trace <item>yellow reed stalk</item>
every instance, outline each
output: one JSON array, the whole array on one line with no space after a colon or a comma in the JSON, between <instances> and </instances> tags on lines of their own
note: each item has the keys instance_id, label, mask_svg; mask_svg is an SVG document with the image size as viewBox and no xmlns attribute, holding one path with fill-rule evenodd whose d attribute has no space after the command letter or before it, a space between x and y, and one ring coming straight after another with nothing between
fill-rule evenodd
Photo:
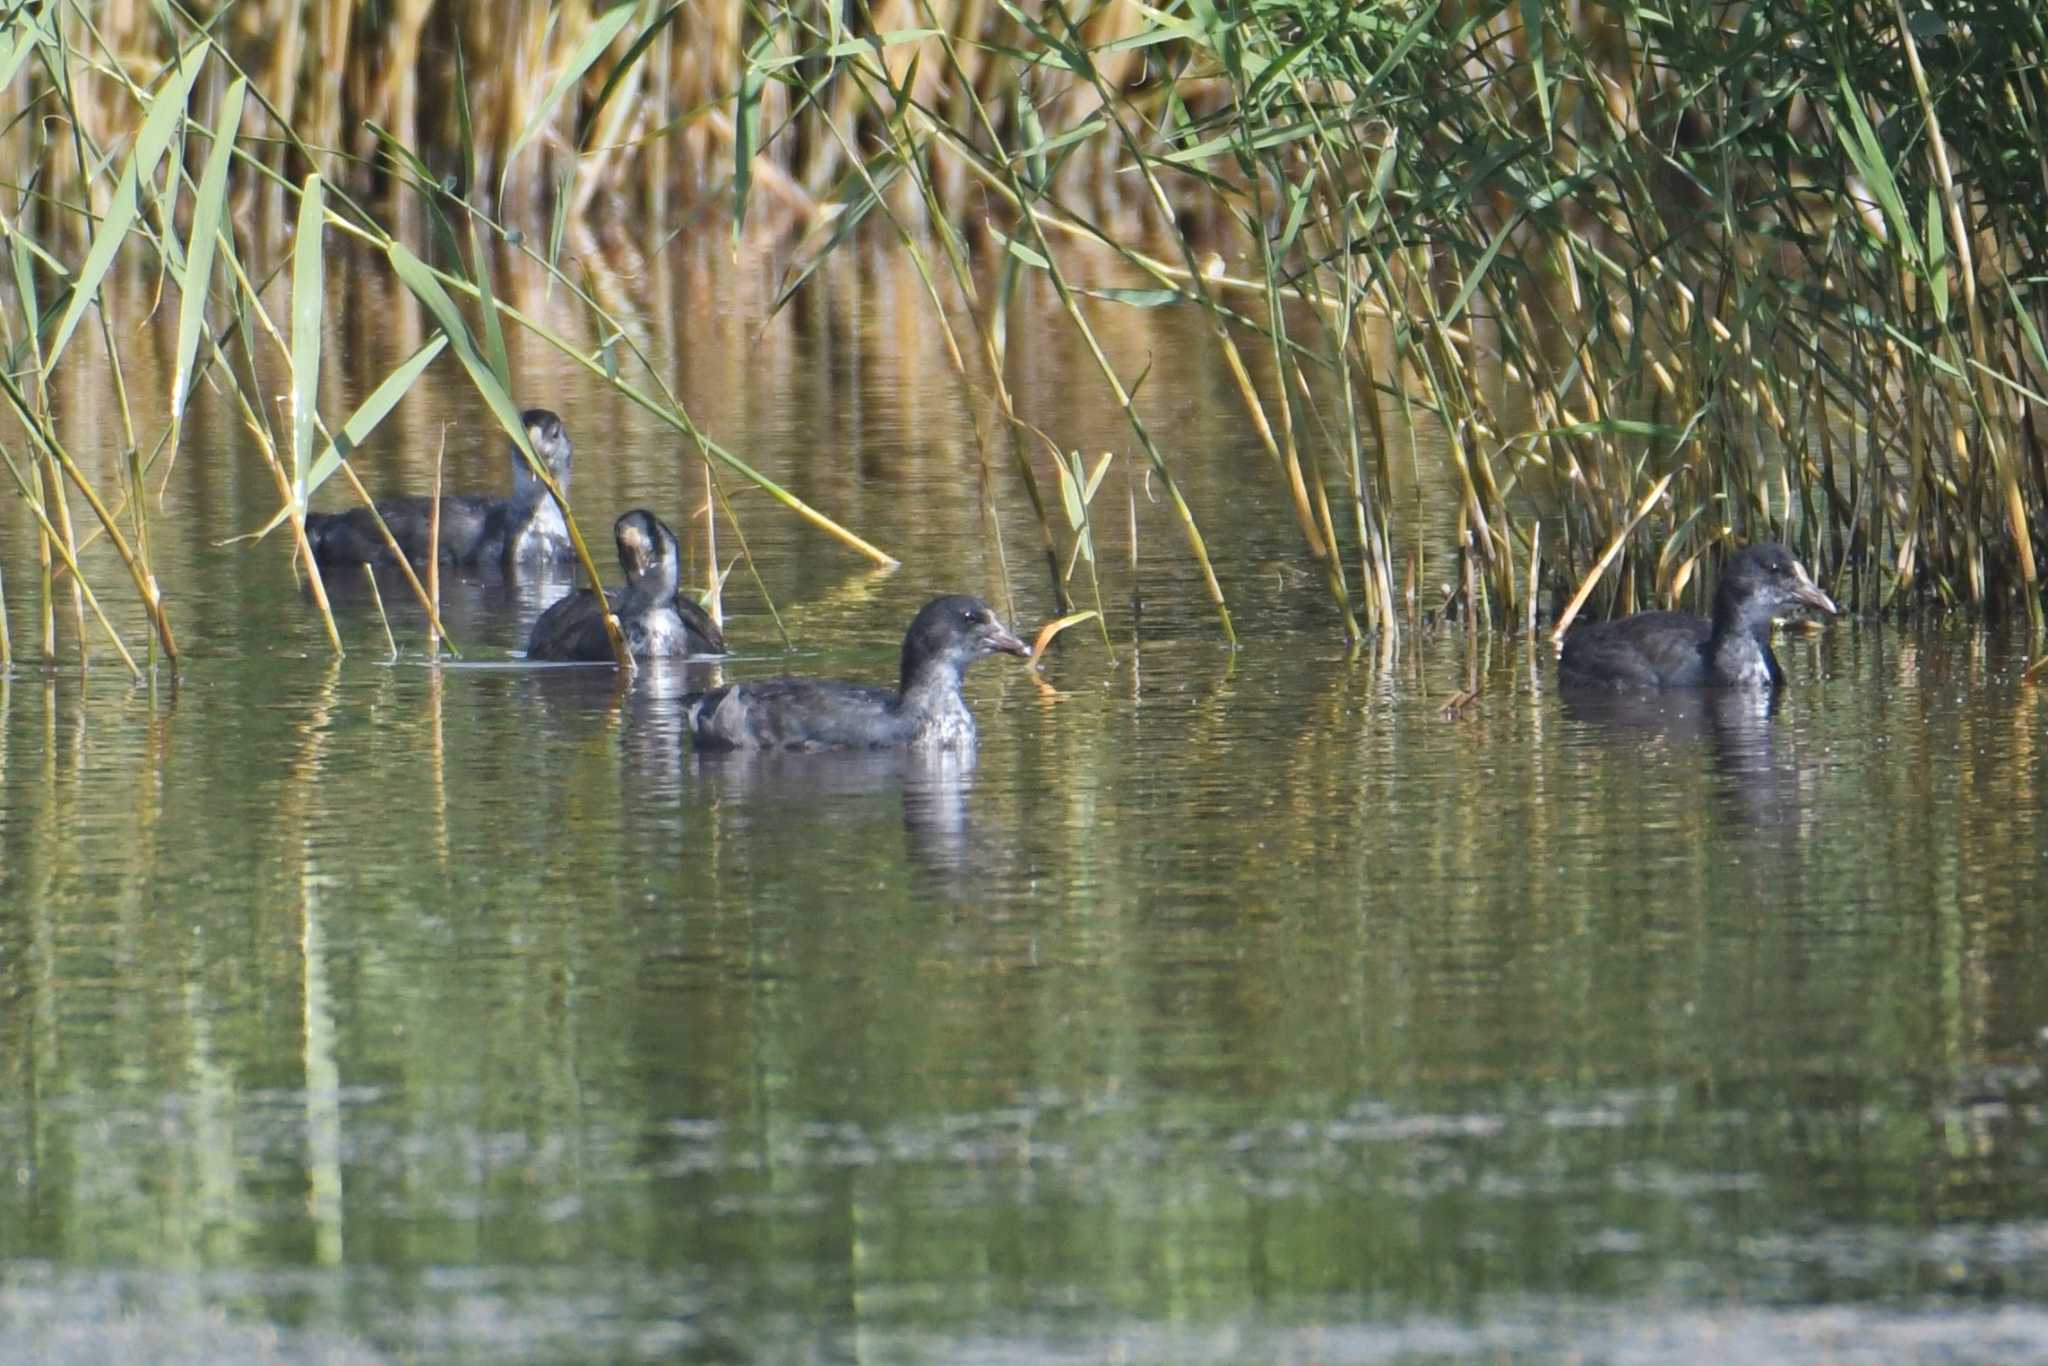
<instances>
[{"instance_id":1,"label":"yellow reed stalk","mask_svg":"<svg viewBox=\"0 0 2048 1366\"><path fill-rule=\"evenodd\" d=\"M1629 520L1617 530L1593 567L1585 577L1551 632L1552 644L1560 646L1568 629L1602 575L1625 544L1628 537L1653 508L1677 473L1673 471L1661 477L1646 494Z\"/></svg>"},{"instance_id":2,"label":"yellow reed stalk","mask_svg":"<svg viewBox=\"0 0 2048 1366\"><path fill-rule=\"evenodd\" d=\"M377 583L374 567L366 563L361 566L365 578L370 588L374 605L387 641L390 658L395 661L399 654L381 597L381 592Z\"/></svg>"},{"instance_id":3,"label":"yellow reed stalk","mask_svg":"<svg viewBox=\"0 0 2048 1366\"><path fill-rule=\"evenodd\" d=\"M40 529L40 540L71 575L75 587L134 678L139 682L144 676L107 617L91 587L86 583L68 546L50 520L42 497L30 494L30 483L10 461L6 463ZM50 608L49 571L44 574L43 659L54 662L55 649L53 617ZM36 487L40 487L42 477L38 474L35 479ZM31 461L30 470L33 474L38 467Z\"/></svg>"},{"instance_id":4,"label":"yellow reed stalk","mask_svg":"<svg viewBox=\"0 0 2048 1366\"><path fill-rule=\"evenodd\" d=\"M45 488L54 495L56 511L55 532L66 551L64 558L66 564L75 566L79 548L64 486L64 480L53 458L43 451L40 456ZM82 584L74 568L71 598L74 621L74 637L80 652L80 664L85 664L85 633L81 591ZM54 662L55 654L54 632L46 643L45 657ZM54 609L49 615L54 622Z\"/></svg>"},{"instance_id":5,"label":"yellow reed stalk","mask_svg":"<svg viewBox=\"0 0 2048 1366\"><path fill-rule=\"evenodd\" d=\"M716 505L714 496L712 471L709 462L702 462L705 497L705 513L707 560L707 589L706 610L714 625L723 631L722 601L722 578L718 566L716 522Z\"/></svg>"},{"instance_id":6,"label":"yellow reed stalk","mask_svg":"<svg viewBox=\"0 0 2048 1366\"><path fill-rule=\"evenodd\" d=\"M432 495L430 503L427 555L427 596L434 610L429 614L428 654L429 660L438 660L439 651L438 620L440 576L439 571L439 540L442 506L443 473L446 439L446 432L444 427L436 457Z\"/></svg>"},{"instance_id":7,"label":"yellow reed stalk","mask_svg":"<svg viewBox=\"0 0 2048 1366\"><path fill-rule=\"evenodd\" d=\"M150 616L168 660L175 665L177 654L165 607L154 576L137 558L117 524L91 484L47 423L41 421L12 377L0 375L0 386L45 458L54 461L87 502L134 581L146 613ZM67 534L65 560L74 578L75 593L85 589L68 547L73 543ZM68 500L62 496L60 482L58 505L68 527ZM79 624L83 652L83 621L81 613Z\"/></svg>"},{"instance_id":8,"label":"yellow reed stalk","mask_svg":"<svg viewBox=\"0 0 2048 1366\"><path fill-rule=\"evenodd\" d=\"M1981 364L1969 365L1963 356L1954 357L1958 365L1976 376L1976 401L1980 414L1988 418L2000 405L1989 363L1992 352L1979 305L1973 250L1950 166L1948 151L1902 0L1892 0L1900 37L1928 133L1928 148L1942 193L1972 347ZM1987 443L2009 523L2009 531L2020 566L2024 597L2033 631L2038 637L2047 626L2040 594L2036 590L2037 570L2020 479L1998 426L1986 420L1982 425L1982 439Z\"/></svg>"},{"instance_id":9,"label":"yellow reed stalk","mask_svg":"<svg viewBox=\"0 0 2048 1366\"><path fill-rule=\"evenodd\" d=\"M431 631L445 643L453 655L460 656L460 651L451 639L439 617L437 601L429 594L376 510L374 500L360 481L350 461L342 460L338 467L362 505L371 511L372 518L396 566L408 583L426 613Z\"/></svg>"}]
</instances>

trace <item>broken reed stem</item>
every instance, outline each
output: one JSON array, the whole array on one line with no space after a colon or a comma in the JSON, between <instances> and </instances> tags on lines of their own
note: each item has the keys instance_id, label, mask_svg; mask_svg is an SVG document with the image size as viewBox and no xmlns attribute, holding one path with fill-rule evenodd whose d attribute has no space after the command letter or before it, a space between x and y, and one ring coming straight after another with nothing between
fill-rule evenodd
<instances>
[{"instance_id":1,"label":"broken reed stem","mask_svg":"<svg viewBox=\"0 0 2048 1366\"><path fill-rule=\"evenodd\" d=\"M54 491L56 512L55 534L65 553L63 557L66 564L75 566L78 548L63 478L49 453L45 451L42 456L45 469L46 488ZM72 575L71 599L74 619L74 633L81 668L87 663L85 620L82 605L82 582L74 568ZM49 643L48 656L54 663L55 649L54 635Z\"/></svg>"},{"instance_id":2,"label":"broken reed stem","mask_svg":"<svg viewBox=\"0 0 2048 1366\"><path fill-rule=\"evenodd\" d=\"M9 670L12 665L12 652L10 631L7 617L4 572L0 570L0 671Z\"/></svg>"},{"instance_id":3,"label":"broken reed stem","mask_svg":"<svg viewBox=\"0 0 2048 1366\"><path fill-rule=\"evenodd\" d=\"M37 610L37 625L41 659L47 662L54 660L55 646L54 623L54 553L51 534L46 518L39 516L45 504L43 464L39 459L28 462L32 492L30 496L31 506L38 511L37 558L39 592Z\"/></svg>"},{"instance_id":4,"label":"broken reed stem","mask_svg":"<svg viewBox=\"0 0 2048 1366\"><path fill-rule=\"evenodd\" d=\"M450 639L440 620L437 602L432 599L376 510L374 501L356 475L350 462L344 459L337 466L365 508L369 509L394 563L403 575L426 613L432 629L440 639L446 641L451 654L460 657L460 650Z\"/></svg>"},{"instance_id":5,"label":"broken reed stem","mask_svg":"<svg viewBox=\"0 0 2048 1366\"><path fill-rule=\"evenodd\" d=\"M1127 525L1128 543L1128 571L1130 578L1130 601L1134 619L1142 614L1142 600L1139 583L1139 546L1135 480L1135 462L1126 462Z\"/></svg>"},{"instance_id":6,"label":"broken reed stem","mask_svg":"<svg viewBox=\"0 0 2048 1366\"><path fill-rule=\"evenodd\" d=\"M132 578L144 608L155 627L167 659L175 668L177 651L154 575L140 562L119 529L116 520L58 438L47 410L47 385L38 388L44 407L33 405L13 377L0 374L0 390L15 410L48 472L43 497L55 496L67 567L74 577L73 593L81 667L86 663L86 632L79 600L85 591L76 562L76 545L64 485L66 477L80 491Z\"/></svg>"},{"instance_id":7,"label":"broken reed stem","mask_svg":"<svg viewBox=\"0 0 2048 1366\"><path fill-rule=\"evenodd\" d=\"M444 425L436 457L432 496L430 501L427 555L427 594L430 605L427 650L429 661L438 661L439 651L438 621L440 604L439 541L442 507L443 472L447 431Z\"/></svg>"},{"instance_id":8,"label":"broken reed stem","mask_svg":"<svg viewBox=\"0 0 2048 1366\"><path fill-rule=\"evenodd\" d=\"M1542 524L1539 520L1533 523L1529 557L1528 586L1525 607L1525 628L1532 636L1536 630L1540 567L1540 551L1542 535Z\"/></svg>"},{"instance_id":9,"label":"broken reed stem","mask_svg":"<svg viewBox=\"0 0 2048 1366\"><path fill-rule=\"evenodd\" d=\"M706 467L711 476L711 487L718 507L723 511L738 546L739 561L744 564L759 593L785 649L794 648L794 643L765 584L761 578L741 523L715 472L707 460Z\"/></svg>"},{"instance_id":10,"label":"broken reed stem","mask_svg":"<svg viewBox=\"0 0 2048 1366\"><path fill-rule=\"evenodd\" d=\"M143 675L105 613L95 593L83 578L70 542L51 521L44 492L47 487L62 488L61 479L54 467L48 468L48 451L40 450L38 458L28 460L26 473L2 452L0 458L37 522L41 595L39 620L42 636L42 661L56 663L54 589L57 560L71 577L74 594L80 596L137 682ZM81 668L86 662L84 640L80 640ZM81 613L77 630L84 636L84 621Z\"/></svg>"},{"instance_id":11,"label":"broken reed stem","mask_svg":"<svg viewBox=\"0 0 2048 1366\"><path fill-rule=\"evenodd\" d=\"M381 597L381 592L377 583L374 567L365 562L361 567L372 594L373 600L387 643L390 659L395 661L399 654Z\"/></svg>"},{"instance_id":12,"label":"broken reed stem","mask_svg":"<svg viewBox=\"0 0 2048 1366\"><path fill-rule=\"evenodd\" d=\"M704 483L708 594L705 606L711 621L723 633L722 601L722 576L719 571L716 528L716 501L714 497L711 467L707 460L701 463Z\"/></svg>"},{"instance_id":13,"label":"broken reed stem","mask_svg":"<svg viewBox=\"0 0 2048 1366\"><path fill-rule=\"evenodd\" d=\"M30 511L37 519L43 542L49 546L53 555L69 573L77 591L134 678L140 682L143 674L105 613L95 593L85 582L75 560L51 523L43 504L30 503ZM55 663L54 618L51 582L55 569L54 563L44 574L42 629L45 633L42 657L46 662Z\"/></svg>"}]
</instances>

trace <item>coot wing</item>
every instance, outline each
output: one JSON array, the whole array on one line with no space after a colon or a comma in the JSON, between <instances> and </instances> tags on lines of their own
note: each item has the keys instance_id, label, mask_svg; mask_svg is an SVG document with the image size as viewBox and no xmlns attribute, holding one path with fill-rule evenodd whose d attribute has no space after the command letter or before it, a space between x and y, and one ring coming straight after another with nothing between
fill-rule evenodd
<instances>
[{"instance_id":1,"label":"coot wing","mask_svg":"<svg viewBox=\"0 0 2048 1366\"><path fill-rule=\"evenodd\" d=\"M1678 612L1643 612L1612 621L1583 624L1567 634L1559 662L1559 681L1569 685L1617 688L1702 686L1709 681L1704 649L1713 631L1707 620Z\"/></svg>"},{"instance_id":2,"label":"coot wing","mask_svg":"<svg viewBox=\"0 0 2048 1366\"><path fill-rule=\"evenodd\" d=\"M884 747L906 742L908 726L897 710L897 695L890 690L851 683L784 676L730 685L686 701L685 720L698 746L711 749L834 748Z\"/></svg>"},{"instance_id":3,"label":"coot wing","mask_svg":"<svg viewBox=\"0 0 2048 1366\"><path fill-rule=\"evenodd\" d=\"M389 559L384 541L367 509L357 507L335 513L309 513L305 520L307 540L315 560L323 564L375 563Z\"/></svg>"},{"instance_id":4,"label":"coot wing","mask_svg":"<svg viewBox=\"0 0 2048 1366\"><path fill-rule=\"evenodd\" d=\"M439 553L442 558L460 562L472 558L493 510L502 499L490 495L458 494L443 496L441 503L441 517L439 529ZM423 519L418 529L418 548L406 544L407 555L423 560L426 553L427 528Z\"/></svg>"},{"instance_id":5,"label":"coot wing","mask_svg":"<svg viewBox=\"0 0 2048 1366\"><path fill-rule=\"evenodd\" d=\"M308 515L307 536L316 559L324 563L389 563L389 549L369 510L359 506L337 513ZM487 495L445 495L441 501L440 552L445 559L462 560L470 557L498 500ZM427 553L432 500L427 496L405 495L376 500L376 508L404 555L412 561L423 561Z\"/></svg>"},{"instance_id":6,"label":"coot wing","mask_svg":"<svg viewBox=\"0 0 2048 1366\"><path fill-rule=\"evenodd\" d=\"M614 653L606 633L596 594L586 587L566 595L549 606L536 620L529 636L527 655L529 659L563 661L613 661ZM607 597L615 606L618 594L614 589Z\"/></svg>"},{"instance_id":7,"label":"coot wing","mask_svg":"<svg viewBox=\"0 0 2048 1366\"><path fill-rule=\"evenodd\" d=\"M686 594L679 592L675 595L674 606L684 625L689 655L721 655L728 652L722 633L707 611Z\"/></svg>"}]
</instances>

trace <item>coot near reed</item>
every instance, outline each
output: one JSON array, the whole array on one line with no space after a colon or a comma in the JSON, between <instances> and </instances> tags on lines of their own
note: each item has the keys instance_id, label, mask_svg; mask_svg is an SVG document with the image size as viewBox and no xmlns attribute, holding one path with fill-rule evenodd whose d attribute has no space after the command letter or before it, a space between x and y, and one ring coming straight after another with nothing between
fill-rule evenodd
<instances>
[{"instance_id":1,"label":"coot near reed","mask_svg":"<svg viewBox=\"0 0 2048 1366\"><path fill-rule=\"evenodd\" d=\"M570 560L574 553L561 512L516 445L510 446L511 495L451 494L440 499L439 557L455 564L506 563L529 565ZM306 534L315 558L325 564L389 563L389 549L368 509L359 506L340 513L307 515ZM413 562L423 561L427 555L433 500L430 496L402 495L377 500L375 506L402 552ZM521 414L533 451L567 495L573 447L562 421L553 411L535 408Z\"/></svg>"},{"instance_id":2,"label":"coot near reed","mask_svg":"<svg viewBox=\"0 0 2048 1366\"><path fill-rule=\"evenodd\" d=\"M635 508L616 520L614 532L620 563L627 577L624 588L605 591L605 601L618 617L631 654L639 658L710 656L726 653L722 635L707 613L692 600L679 596L680 545L672 530L650 511ZM526 649L529 659L607 661L614 657L605 629L597 591L587 587L563 597L547 608L533 623Z\"/></svg>"},{"instance_id":3,"label":"coot near reed","mask_svg":"<svg viewBox=\"0 0 2048 1366\"><path fill-rule=\"evenodd\" d=\"M1578 687L1631 688L1740 687L1777 688L1786 680L1768 642L1774 617L1803 605L1833 616L1839 609L1784 546L1766 543L1748 547L1728 560L1716 590L1712 621L1675 612L1646 612L1576 627L1566 636L1559 662L1560 683Z\"/></svg>"},{"instance_id":4,"label":"coot near reed","mask_svg":"<svg viewBox=\"0 0 2048 1366\"><path fill-rule=\"evenodd\" d=\"M924 747L965 749L975 744L976 726L960 691L964 672L980 656L998 652L1027 656L1030 649L1004 626L981 598L961 595L933 599L914 617L903 642L898 690L837 681L786 676L731 685L683 698L685 724L699 749L792 749Z\"/></svg>"}]
</instances>

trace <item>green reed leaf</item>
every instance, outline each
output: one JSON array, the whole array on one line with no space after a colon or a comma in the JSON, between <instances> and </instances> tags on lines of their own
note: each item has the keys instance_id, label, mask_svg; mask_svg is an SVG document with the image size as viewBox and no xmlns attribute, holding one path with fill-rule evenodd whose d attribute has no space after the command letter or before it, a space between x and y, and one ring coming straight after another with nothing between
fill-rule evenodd
<instances>
[{"instance_id":1,"label":"green reed leaf","mask_svg":"<svg viewBox=\"0 0 2048 1366\"><path fill-rule=\"evenodd\" d=\"M448 347L448 335L438 332L413 354L394 368L347 418L305 475L304 486L308 496L324 484L344 459L352 455L410 391L426 367ZM260 539L284 521L289 509L282 509L253 535Z\"/></svg>"},{"instance_id":2,"label":"green reed leaf","mask_svg":"<svg viewBox=\"0 0 2048 1366\"><path fill-rule=\"evenodd\" d=\"M501 161L499 199L512 165L519 153L549 121L566 93L579 82L632 18L636 7L631 4L618 4L596 18ZM613 78L631 64L622 61Z\"/></svg>"},{"instance_id":3,"label":"green reed leaf","mask_svg":"<svg viewBox=\"0 0 2048 1366\"><path fill-rule=\"evenodd\" d=\"M291 300L291 331L292 399L290 433L291 468L295 500L303 508L308 490L304 479L311 462L313 437L316 429L324 310L324 250L325 193L322 179L317 173L307 176L301 192L295 245Z\"/></svg>"},{"instance_id":4,"label":"green reed leaf","mask_svg":"<svg viewBox=\"0 0 2048 1366\"><path fill-rule=\"evenodd\" d=\"M153 180L156 165L185 110L187 98L208 49L202 42L186 49L173 65L171 77L152 100L149 113L119 177L106 214L98 226L73 288L73 293L50 344L45 362L45 375L50 374L111 267L139 212L138 190L144 180Z\"/></svg>"},{"instance_id":5,"label":"green reed leaf","mask_svg":"<svg viewBox=\"0 0 2048 1366\"><path fill-rule=\"evenodd\" d=\"M610 70L598 94L581 117L581 127L574 144L580 149L586 149L591 131L597 128L603 111L621 83L660 35L683 10L683 4L671 4L638 35Z\"/></svg>"},{"instance_id":6,"label":"green reed leaf","mask_svg":"<svg viewBox=\"0 0 2048 1366\"><path fill-rule=\"evenodd\" d=\"M216 119L213 143L198 188L186 253L173 381L170 393L170 411L173 421L179 420L187 403L200 334L205 325L205 309L218 237L227 208L227 173L239 127L247 89L247 80L238 76L225 93Z\"/></svg>"},{"instance_id":7,"label":"green reed leaf","mask_svg":"<svg viewBox=\"0 0 2048 1366\"><path fill-rule=\"evenodd\" d=\"M736 96L734 124L734 174L733 241L737 243L742 231L753 178L753 159L759 149L761 100L768 74L762 64L775 49L772 29L760 37L747 51Z\"/></svg>"}]
</instances>

